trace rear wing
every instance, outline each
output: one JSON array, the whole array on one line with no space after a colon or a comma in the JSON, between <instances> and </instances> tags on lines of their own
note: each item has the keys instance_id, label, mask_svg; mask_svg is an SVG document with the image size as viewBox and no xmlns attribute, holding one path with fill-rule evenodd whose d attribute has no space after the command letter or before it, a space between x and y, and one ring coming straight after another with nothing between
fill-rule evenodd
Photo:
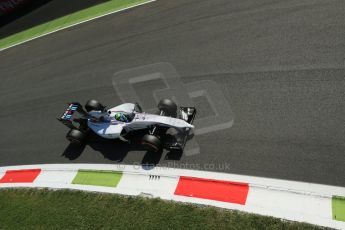
<instances>
[{"instance_id":1,"label":"rear wing","mask_svg":"<svg viewBox=\"0 0 345 230\"><path fill-rule=\"evenodd\" d=\"M72 102L74 103L68 103L68 107L67 108L60 118L57 118L59 121L68 127L72 129L76 129L77 127L71 122L75 120L74 117L74 116L76 112L82 115L83 116L87 116L87 114L84 110L81 104L76 102Z\"/></svg>"}]
</instances>

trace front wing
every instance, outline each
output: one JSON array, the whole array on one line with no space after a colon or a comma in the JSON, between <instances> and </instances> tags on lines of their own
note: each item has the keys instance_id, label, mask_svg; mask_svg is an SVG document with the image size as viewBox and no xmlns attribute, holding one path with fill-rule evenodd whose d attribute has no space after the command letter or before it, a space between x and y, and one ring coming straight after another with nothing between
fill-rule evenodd
<instances>
[{"instance_id":1,"label":"front wing","mask_svg":"<svg viewBox=\"0 0 345 230\"><path fill-rule=\"evenodd\" d=\"M165 141L165 145L164 147L169 150L182 151L183 151L187 141L195 134L191 133L192 130L189 128L186 128L182 131L180 131L173 135L168 134ZM195 118L196 114L196 108L194 107L180 107L179 112L179 118L183 120L184 120L190 124L192 124Z\"/></svg>"}]
</instances>

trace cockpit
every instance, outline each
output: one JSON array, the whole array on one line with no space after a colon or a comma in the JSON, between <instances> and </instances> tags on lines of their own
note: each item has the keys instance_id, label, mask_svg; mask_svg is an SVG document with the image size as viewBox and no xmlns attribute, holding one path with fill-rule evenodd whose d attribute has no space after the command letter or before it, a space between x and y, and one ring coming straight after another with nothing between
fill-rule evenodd
<instances>
[{"instance_id":1,"label":"cockpit","mask_svg":"<svg viewBox=\"0 0 345 230\"><path fill-rule=\"evenodd\" d=\"M109 115L111 119L114 118L115 118L115 120L122 122L126 122L126 123L130 122L134 119L135 115L134 111L133 113L119 112L114 112L109 110L108 112L108 116Z\"/></svg>"}]
</instances>

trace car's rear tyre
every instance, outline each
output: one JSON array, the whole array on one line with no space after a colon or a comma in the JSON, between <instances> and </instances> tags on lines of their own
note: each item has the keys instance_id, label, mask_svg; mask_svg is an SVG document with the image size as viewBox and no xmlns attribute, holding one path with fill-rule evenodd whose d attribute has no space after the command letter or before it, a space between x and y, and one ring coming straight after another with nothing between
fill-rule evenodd
<instances>
[{"instance_id":1,"label":"car's rear tyre","mask_svg":"<svg viewBox=\"0 0 345 230\"><path fill-rule=\"evenodd\" d=\"M104 107L103 105L96 100L93 99L88 101L87 102L85 106L86 111L89 112L93 110L96 111L102 110Z\"/></svg>"},{"instance_id":2,"label":"car's rear tyre","mask_svg":"<svg viewBox=\"0 0 345 230\"><path fill-rule=\"evenodd\" d=\"M176 117L177 113L177 105L172 100L168 99L163 99L159 102L158 107L158 109L162 112L164 116Z\"/></svg>"},{"instance_id":3,"label":"car's rear tyre","mask_svg":"<svg viewBox=\"0 0 345 230\"><path fill-rule=\"evenodd\" d=\"M155 153L160 151L162 146L161 147L161 142L159 138L155 136L150 134L147 134L142 138L141 143L146 150L150 152L155 152Z\"/></svg>"},{"instance_id":4,"label":"car's rear tyre","mask_svg":"<svg viewBox=\"0 0 345 230\"><path fill-rule=\"evenodd\" d=\"M84 144L85 142L86 137L85 133L82 132L76 129L72 129L67 133L66 137L68 141L69 140L71 143L76 144Z\"/></svg>"}]
</instances>

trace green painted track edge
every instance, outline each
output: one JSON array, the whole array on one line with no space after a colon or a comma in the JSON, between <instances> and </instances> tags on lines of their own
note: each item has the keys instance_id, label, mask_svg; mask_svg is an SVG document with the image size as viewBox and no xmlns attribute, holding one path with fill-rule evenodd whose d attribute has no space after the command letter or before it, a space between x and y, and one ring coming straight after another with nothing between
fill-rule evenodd
<instances>
[{"instance_id":1,"label":"green painted track edge","mask_svg":"<svg viewBox=\"0 0 345 230\"><path fill-rule=\"evenodd\" d=\"M337 196L333 196L332 199L332 218L335 220L341 221L345 222L345 197Z\"/></svg>"},{"instance_id":2,"label":"green painted track edge","mask_svg":"<svg viewBox=\"0 0 345 230\"><path fill-rule=\"evenodd\" d=\"M100 4L62 17L36 26L21 32L15 34L0 40L0 51L26 42L49 34L84 22L104 16L109 14L118 12L125 9L137 6L142 4L152 2L149 0L111 0L111 1Z\"/></svg>"},{"instance_id":3,"label":"green painted track edge","mask_svg":"<svg viewBox=\"0 0 345 230\"><path fill-rule=\"evenodd\" d=\"M85 185L97 186L112 187L116 187L120 181L122 177L122 172L118 171L100 170L78 170L78 172L72 181L72 184Z\"/></svg>"}]
</instances>

